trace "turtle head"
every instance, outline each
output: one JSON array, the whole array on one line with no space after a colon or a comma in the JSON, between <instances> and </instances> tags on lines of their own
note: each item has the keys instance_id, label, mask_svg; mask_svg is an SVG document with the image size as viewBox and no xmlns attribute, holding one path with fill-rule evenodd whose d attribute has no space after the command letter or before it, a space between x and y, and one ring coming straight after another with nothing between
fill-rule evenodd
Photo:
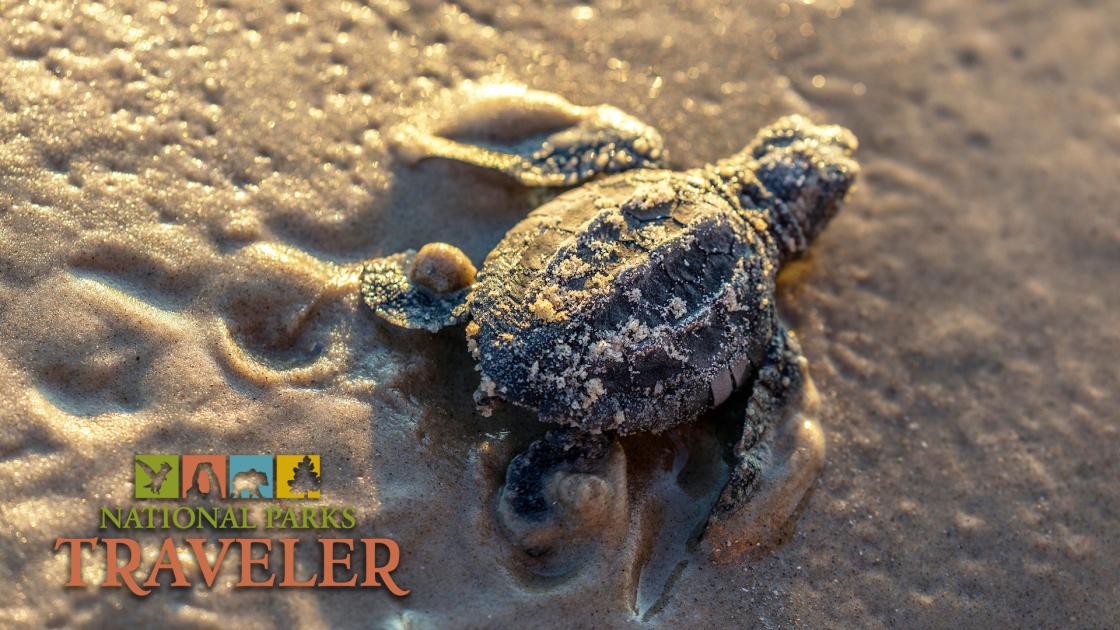
<instances>
[{"instance_id":1,"label":"turtle head","mask_svg":"<svg viewBox=\"0 0 1120 630\"><path fill-rule=\"evenodd\" d=\"M834 125L815 125L805 117L794 115L784 117L763 129L738 157L748 164L769 197L763 204L769 206L771 231L785 259L796 257L804 251L836 213L858 174L859 168L852 156L858 145L856 137L848 129Z\"/></svg>"}]
</instances>

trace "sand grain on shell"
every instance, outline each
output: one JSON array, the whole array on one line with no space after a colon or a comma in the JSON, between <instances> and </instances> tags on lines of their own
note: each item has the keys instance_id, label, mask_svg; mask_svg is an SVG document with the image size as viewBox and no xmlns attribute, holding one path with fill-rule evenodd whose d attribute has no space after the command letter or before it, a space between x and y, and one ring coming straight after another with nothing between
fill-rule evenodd
<instances>
[{"instance_id":1,"label":"sand grain on shell","mask_svg":"<svg viewBox=\"0 0 1120 630\"><path fill-rule=\"evenodd\" d=\"M788 4L753 0L734 4L700 2L569 5L406 2L361 4L32 3L5 6L0 31L0 461L0 587L3 624L365 625L440 626L484 618L490 626L533 618L618 626L637 622L627 602L640 579L607 572L548 593L530 592L498 566L503 553L485 508L508 457L531 438L527 416L500 412L484 421L471 411L472 364L461 339L402 334L372 321L347 285L359 260L447 240L478 262L531 205L532 196L469 167L437 162L408 166L393 161L384 133L463 80L499 75L589 105L608 102L657 126L678 166L696 166L737 152L760 125L795 111L852 128L861 141L862 187L805 260L784 273L779 299L803 346L823 400L822 423L830 442L828 464L789 544L756 563L726 566L688 562L651 618L657 622L792 626L1109 626L1120 616L1116 467L1120 384L1114 361L1120 353L1117 198L1120 25L1108 3L893 3L890 8L843 0ZM49 552L56 534L96 535L96 505L128 503L134 452L296 452L308 445L322 454L325 493L333 502L362 506L360 534L392 535L405 551L398 580L413 592L404 602L384 594L236 592L224 586L135 600L119 592L65 592L66 560ZM683 511L665 522L690 523Z\"/></svg>"}]
</instances>

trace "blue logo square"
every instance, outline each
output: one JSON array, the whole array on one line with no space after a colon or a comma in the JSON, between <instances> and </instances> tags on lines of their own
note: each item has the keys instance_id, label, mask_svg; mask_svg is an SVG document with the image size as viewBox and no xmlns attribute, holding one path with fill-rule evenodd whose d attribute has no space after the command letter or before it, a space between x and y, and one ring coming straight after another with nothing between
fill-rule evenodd
<instances>
[{"instance_id":1,"label":"blue logo square","mask_svg":"<svg viewBox=\"0 0 1120 630\"><path fill-rule=\"evenodd\" d=\"M229 498L234 499L272 499L274 495L274 458L270 455L229 455Z\"/></svg>"}]
</instances>

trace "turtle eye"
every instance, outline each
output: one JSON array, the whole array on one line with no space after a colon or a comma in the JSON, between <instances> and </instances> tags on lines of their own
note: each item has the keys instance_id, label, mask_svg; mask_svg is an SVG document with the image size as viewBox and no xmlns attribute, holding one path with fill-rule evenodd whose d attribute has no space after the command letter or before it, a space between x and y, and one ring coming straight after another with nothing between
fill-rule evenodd
<instances>
[{"instance_id":1,"label":"turtle eye","mask_svg":"<svg viewBox=\"0 0 1120 630\"><path fill-rule=\"evenodd\" d=\"M548 555L553 550L549 547L545 546L535 546L524 549L524 553L531 558L536 559L542 558Z\"/></svg>"}]
</instances>

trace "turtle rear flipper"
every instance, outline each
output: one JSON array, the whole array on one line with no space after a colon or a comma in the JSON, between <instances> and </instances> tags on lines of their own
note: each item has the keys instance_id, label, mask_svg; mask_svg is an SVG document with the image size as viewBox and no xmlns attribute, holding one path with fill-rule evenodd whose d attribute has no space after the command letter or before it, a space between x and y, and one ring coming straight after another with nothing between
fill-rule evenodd
<instances>
[{"instance_id":1,"label":"turtle rear flipper","mask_svg":"<svg viewBox=\"0 0 1120 630\"><path fill-rule=\"evenodd\" d=\"M427 131L416 125L405 125L394 131L393 140L398 152L413 162L435 157L455 160L499 171L530 187L575 186L599 174L619 172L635 168L654 168L663 166L666 157L661 137L653 128L613 107L604 105L588 107L574 105L558 95L509 84L467 85L458 97L457 109L446 123Z\"/></svg>"},{"instance_id":2,"label":"turtle rear flipper","mask_svg":"<svg viewBox=\"0 0 1120 630\"><path fill-rule=\"evenodd\" d=\"M470 290L469 286L458 290L441 293L422 285L414 280L412 272L417 256L416 249L369 261L363 269L361 279L361 294L364 301L378 316L395 325L411 329L419 329L436 332L445 327L464 323L468 317L466 303Z\"/></svg>"},{"instance_id":3,"label":"turtle rear flipper","mask_svg":"<svg viewBox=\"0 0 1120 630\"><path fill-rule=\"evenodd\" d=\"M506 470L505 482L499 492L495 514L499 530L511 547L510 566L517 573L530 577L557 578L571 575L585 566L596 562L595 557L612 557L604 551L622 547L629 529L629 500L626 477L626 458L620 444L611 435L593 434L567 427L550 431L512 459Z\"/></svg>"},{"instance_id":4,"label":"turtle rear flipper","mask_svg":"<svg viewBox=\"0 0 1120 630\"><path fill-rule=\"evenodd\" d=\"M823 465L825 445L823 431L813 415L820 403L806 369L806 362L794 337L779 323L771 341L766 362L758 372L747 407L743 435L735 449L737 462L725 487L713 508L703 535L703 542L712 558L718 561L729 561L745 555L756 556L779 544L788 532Z\"/></svg>"}]
</instances>

